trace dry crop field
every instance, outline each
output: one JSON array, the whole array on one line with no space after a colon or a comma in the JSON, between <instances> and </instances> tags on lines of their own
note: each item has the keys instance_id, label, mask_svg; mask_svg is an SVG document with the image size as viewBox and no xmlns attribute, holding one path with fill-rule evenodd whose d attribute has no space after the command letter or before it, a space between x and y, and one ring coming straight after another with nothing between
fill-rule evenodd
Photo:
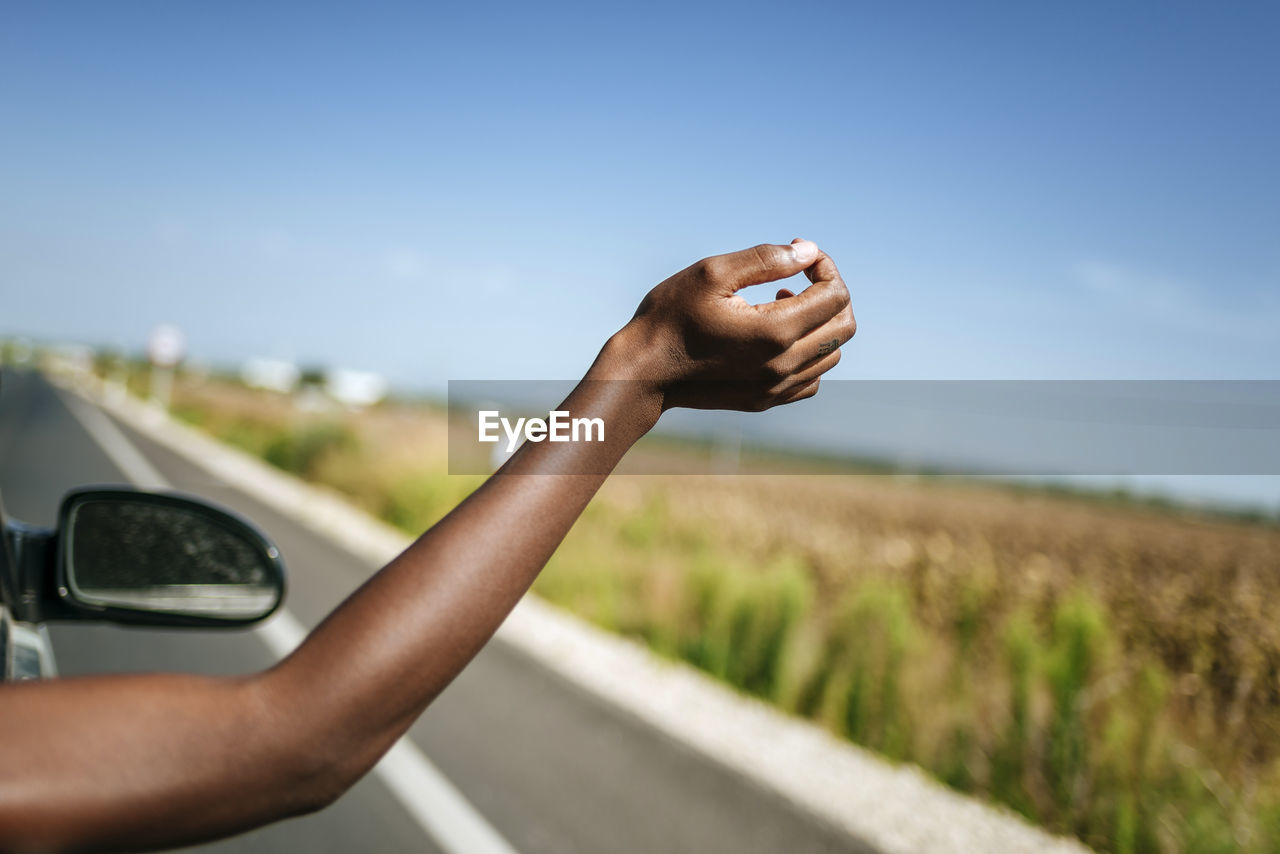
<instances>
[{"instance_id":1,"label":"dry crop field","mask_svg":"<svg viewBox=\"0 0 1280 854\"><path fill-rule=\"evenodd\" d=\"M1280 601L1280 526L1144 505L961 482L873 476L631 476L611 478L535 585L537 593L608 629L641 639L660 654L681 660L894 759L916 763L957 789L1008 805L1052 830L1076 835L1101 851L1280 851L1280 628L1270 604ZM436 521L480 482L479 478L446 475L444 413L423 405L387 404L363 411L303 411L292 399L218 380L183 378L175 390L175 414L296 474L337 489L371 512L414 534Z\"/></svg>"}]
</instances>

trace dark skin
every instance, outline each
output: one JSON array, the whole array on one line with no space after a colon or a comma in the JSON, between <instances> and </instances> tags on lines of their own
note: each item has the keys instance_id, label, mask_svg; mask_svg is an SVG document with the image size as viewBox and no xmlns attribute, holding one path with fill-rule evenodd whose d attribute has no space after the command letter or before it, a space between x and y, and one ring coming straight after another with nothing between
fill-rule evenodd
<instances>
[{"instance_id":1,"label":"dark skin","mask_svg":"<svg viewBox=\"0 0 1280 854\"><path fill-rule=\"evenodd\" d=\"M149 850L208 841L330 804L365 774L483 646L522 596L617 462L668 408L679 406L757 411L811 397L856 330L848 291L833 261L810 242L798 240L704 259L661 283L646 296L632 320L608 341L584 378L558 409L606 421L605 442L525 443L497 473L334 610L289 657L265 672L235 678L166 674L75 678L4 686L0 696L0 850L23 852ZM784 287L773 302L752 306L735 293L742 288L785 279L803 271L812 284L797 295Z\"/></svg>"}]
</instances>

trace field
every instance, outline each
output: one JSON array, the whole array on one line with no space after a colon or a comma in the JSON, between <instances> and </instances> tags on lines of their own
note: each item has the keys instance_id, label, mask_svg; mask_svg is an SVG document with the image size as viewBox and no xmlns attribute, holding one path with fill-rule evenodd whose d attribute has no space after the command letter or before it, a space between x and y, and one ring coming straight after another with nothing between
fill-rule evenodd
<instances>
[{"instance_id":1,"label":"field","mask_svg":"<svg viewBox=\"0 0 1280 854\"><path fill-rule=\"evenodd\" d=\"M875 476L634 476L612 477L534 586L540 595L610 630L642 639L649 646L896 760L916 763L955 788L1011 807L1052 830L1075 835L1099 850L1122 852L1279 851L1280 841L1280 627L1269 606L1280 599L1280 525L971 483ZM386 404L360 412L299 406L289 398L214 379L186 377L175 386L174 414L293 473L333 487L406 532L417 533L437 520L481 481L445 473L445 416L424 405Z\"/></svg>"}]
</instances>

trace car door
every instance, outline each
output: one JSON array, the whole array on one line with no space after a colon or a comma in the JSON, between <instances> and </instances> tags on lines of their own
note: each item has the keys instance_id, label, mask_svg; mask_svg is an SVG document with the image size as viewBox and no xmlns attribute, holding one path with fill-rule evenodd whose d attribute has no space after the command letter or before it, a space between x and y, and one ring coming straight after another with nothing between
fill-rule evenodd
<instances>
[{"instance_id":1,"label":"car door","mask_svg":"<svg viewBox=\"0 0 1280 854\"><path fill-rule=\"evenodd\" d=\"M16 553L23 526L7 518L0 496L0 676L5 682L56 676L56 667L47 627L40 624L24 622L14 618L12 608L19 605L19 592L21 588Z\"/></svg>"}]
</instances>

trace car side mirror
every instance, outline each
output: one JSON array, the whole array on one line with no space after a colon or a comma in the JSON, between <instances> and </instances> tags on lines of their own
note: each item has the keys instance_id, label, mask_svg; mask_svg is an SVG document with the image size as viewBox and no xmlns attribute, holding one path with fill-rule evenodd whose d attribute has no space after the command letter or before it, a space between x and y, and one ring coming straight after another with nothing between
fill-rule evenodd
<instances>
[{"instance_id":1,"label":"car side mirror","mask_svg":"<svg viewBox=\"0 0 1280 854\"><path fill-rule=\"evenodd\" d=\"M60 602L82 619L103 619L117 622L162 625L212 626L254 623L271 614L282 602L285 587L283 563L276 547L247 521L207 504L178 496L121 489L94 489L73 492L64 499L60 515L55 591Z\"/></svg>"}]
</instances>

